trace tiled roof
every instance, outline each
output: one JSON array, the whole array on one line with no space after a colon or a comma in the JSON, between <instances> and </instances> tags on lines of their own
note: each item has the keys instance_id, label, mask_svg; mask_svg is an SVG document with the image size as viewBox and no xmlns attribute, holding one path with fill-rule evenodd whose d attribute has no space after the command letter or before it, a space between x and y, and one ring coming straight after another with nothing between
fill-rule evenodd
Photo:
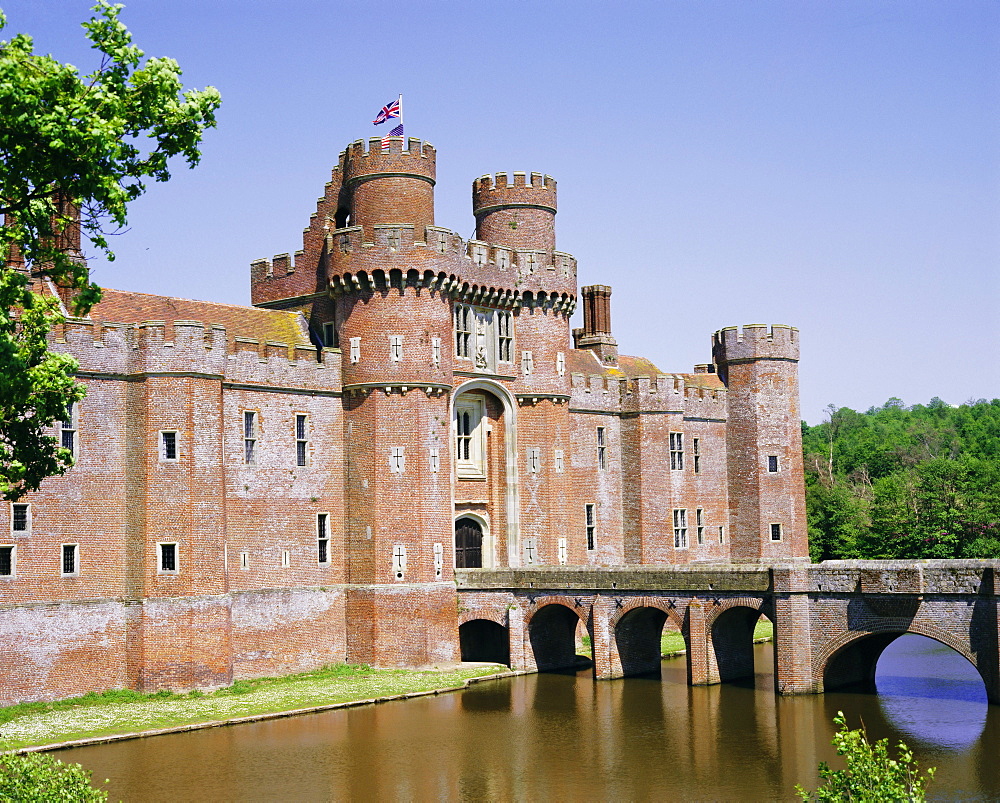
<instances>
[{"instance_id":1,"label":"tiled roof","mask_svg":"<svg viewBox=\"0 0 1000 803\"><path fill-rule=\"evenodd\" d=\"M663 375L683 377L686 385L708 388L723 388L724 386L716 373L665 373L648 359L624 355L619 355L617 368L602 364L594 352L586 349L572 349L567 356L567 370L571 373L578 373L586 375L600 374L611 377L632 379L638 377L653 377Z\"/></svg>"},{"instance_id":2,"label":"tiled roof","mask_svg":"<svg viewBox=\"0 0 1000 803\"><path fill-rule=\"evenodd\" d=\"M146 321L164 321L169 325L178 320L199 321L207 327L214 325L224 326L230 339L236 336L285 343L289 345L310 345L310 340L306 321L302 313L190 300L105 288L101 302L92 309L89 318L95 321L114 323L140 323Z\"/></svg>"}]
</instances>

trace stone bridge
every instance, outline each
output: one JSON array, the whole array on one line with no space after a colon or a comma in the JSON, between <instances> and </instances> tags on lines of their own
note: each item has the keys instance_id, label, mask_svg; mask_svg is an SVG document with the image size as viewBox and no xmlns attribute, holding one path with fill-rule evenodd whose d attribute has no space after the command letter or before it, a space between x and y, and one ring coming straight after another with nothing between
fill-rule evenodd
<instances>
[{"instance_id":1,"label":"stone bridge","mask_svg":"<svg viewBox=\"0 0 1000 803\"><path fill-rule=\"evenodd\" d=\"M901 634L912 633L930 637L964 655L981 673L990 702L1000 703L1000 587L1000 561L831 561L818 564L799 563L767 566L723 565L676 567L542 568L456 571L463 660L501 660L516 669L547 670L570 667L576 662L576 634L582 623L591 638L595 678L604 680L659 670L661 632L668 621L683 634L687 647L688 678L691 685L708 685L754 675L752 640L754 625L762 614L774 624L775 689L782 694L816 693L848 686L874 689L875 664L884 649Z\"/></svg>"}]
</instances>

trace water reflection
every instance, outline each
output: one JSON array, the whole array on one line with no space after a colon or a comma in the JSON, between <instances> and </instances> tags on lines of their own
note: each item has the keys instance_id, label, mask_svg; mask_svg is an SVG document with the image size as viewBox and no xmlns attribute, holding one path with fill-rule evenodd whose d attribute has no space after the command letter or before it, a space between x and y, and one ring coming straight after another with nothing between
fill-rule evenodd
<instances>
[{"instance_id":1,"label":"water reflection","mask_svg":"<svg viewBox=\"0 0 1000 803\"><path fill-rule=\"evenodd\" d=\"M840 693L794 697L774 696L771 645L756 646L754 682L688 688L684 659L663 662L661 676L595 682L589 672L536 675L476 685L462 693L69 751L63 755L94 770L95 778L111 777L111 798L131 801L300 800L653 800L792 800L795 783L815 788L818 761L837 761L831 743L835 711L844 710L853 725L863 720L872 738L906 739L923 764L940 768L931 791L940 799L997 799L1000 783L993 759L1000 745L996 708L974 700L917 695L927 674L909 672L916 659L910 654L884 654L878 679L881 696ZM972 705L943 728L943 709Z\"/></svg>"},{"instance_id":2,"label":"water reflection","mask_svg":"<svg viewBox=\"0 0 1000 803\"><path fill-rule=\"evenodd\" d=\"M974 666L964 657L950 648L926 637L908 634L897 639L887 647L879 661L876 671L876 684L880 705L887 720L911 741L955 750L966 749L980 738L990 710L983 681Z\"/></svg>"}]
</instances>

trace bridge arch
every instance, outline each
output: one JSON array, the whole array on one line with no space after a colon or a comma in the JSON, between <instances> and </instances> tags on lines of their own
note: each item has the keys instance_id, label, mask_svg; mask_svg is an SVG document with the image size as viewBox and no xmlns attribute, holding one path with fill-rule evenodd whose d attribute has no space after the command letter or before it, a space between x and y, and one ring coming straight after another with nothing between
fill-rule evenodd
<instances>
[{"instance_id":1,"label":"bridge arch","mask_svg":"<svg viewBox=\"0 0 1000 803\"><path fill-rule=\"evenodd\" d=\"M989 697L993 697L988 679L972 653L968 642L943 629L925 621L889 621L871 624L865 631L849 631L830 640L814 658L814 676L822 681L822 690L827 691L852 686L871 693L875 692L875 674L878 661L885 649L900 636L909 633L924 636L945 645L964 657L977 670Z\"/></svg>"},{"instance_id":2,"label":"bridge arch","mask_svg":"<svg viewBox=\"0 0 1000 803\"><path fill-rule=\"evenodd\" d=\"M754 677L754 630L762 614L773 622L774 615L770 601L762 597L737 597L719 600L706 618L706 633L709 644L708 656L714 670L710 673L716 676L720 683Z\"/></svg>"},{"instance_id":3,"label":"bridge arch","mask_svg":"<svg viewBox=\"0 0 1000 803\"><path fill-rule=\"evenodd\" d=\"M462 661L483 661L510 666L510 640L509 629L505 621L499 622L494 618L467 618L459 626L459 641Z\"/></svg>"},{"instance_id":4,"label":"bridge arch","mask_svg":"<svg viewBox=\"0 0 1000 803\"><path fill-rule=\"evenodd\" d=\"M590 606L578 606L574 600L560 595L536 598L527 614L525 623L528 639L534 658L535 665L538 671L548 671L570 668L577 665L575 636L578 625L582 622L590 635L593 645L593 631L590 620Z\"/></svg>"}]
</instances>

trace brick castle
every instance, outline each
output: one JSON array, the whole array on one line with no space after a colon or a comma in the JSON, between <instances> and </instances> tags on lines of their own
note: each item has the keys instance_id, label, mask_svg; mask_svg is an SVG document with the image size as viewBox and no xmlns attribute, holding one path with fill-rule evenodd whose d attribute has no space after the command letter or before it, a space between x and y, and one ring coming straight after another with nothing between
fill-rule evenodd
<instances>
[{"instance_id":1,"label":"brick castle","mask_svg":"<svg viewBox=\"0 0 1000 803\"><path fill-rule=\"evenodd\" d=\"M688 373L663 373L646 359L619 355L610 322L610 287L577 287L575 258L555 248L556 182L539 172L486 175L472 183L477 238L467 242L434 222L435 149L421 140L393 138L383 153L378 140L354 142L342 153L304 234L302 250L251 265L252 308L109 290L87 320L71 319L56 333L54 347L75 357L88 392L52 433L75 452L75 466L0 512L0 633L7 647L0 662L0 704L121 687L147 689L224 686L234 679L303 671L336 661L417 666L461 658L455 568L717 563L769 564L807 557L797 378L798 331L785 326L726 327L712 336L711 362ZM583 328L571 330L569 317L583 303Z\"/></svg>"}]
</instances>

